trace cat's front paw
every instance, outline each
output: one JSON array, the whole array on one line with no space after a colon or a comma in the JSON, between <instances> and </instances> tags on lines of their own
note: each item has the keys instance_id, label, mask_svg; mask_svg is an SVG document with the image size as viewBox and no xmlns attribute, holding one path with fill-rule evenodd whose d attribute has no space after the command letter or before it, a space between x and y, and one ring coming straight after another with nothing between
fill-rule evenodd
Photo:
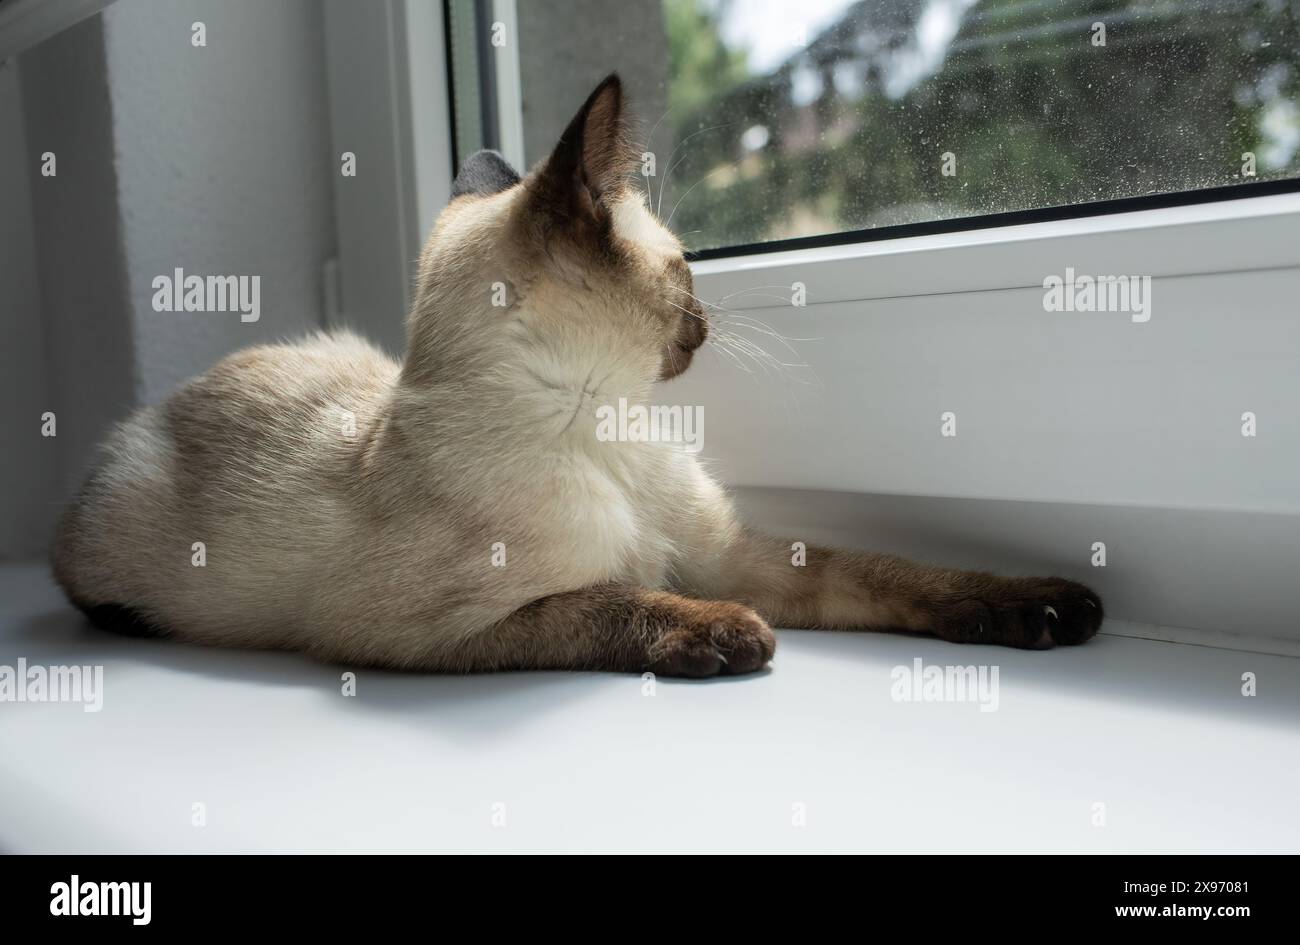
<instances>
[{"instance_id":1,"label":"cat's front paw","mask_svg":"<svg viewBox=\"0 0 1300 945\"><path fill-rule=\"evenodd\" d=\"M951 642L996 644L1029 649L1046 649L1058 645L1078 645L1094 637L1104 618L1101 598L1087 586L1062 578L1002 578L983 576L983 580L940 605L936 611L936 635Z\"/></svg>"},{"instance_id":2,"label":"cat's front paw","mask_svg":"<svg viewBox=\"0 0 1300 945\"><path fill-rule=\"evenodd\" d=\"M657 674L698 678L712 676L750 673L762 668L775 655L775 635L766 622L751 609L739 604L723 601L701 602L682 618L679 625L671 627L656 642L650 652L650 669Z\"/></svg>"}]
</instances>

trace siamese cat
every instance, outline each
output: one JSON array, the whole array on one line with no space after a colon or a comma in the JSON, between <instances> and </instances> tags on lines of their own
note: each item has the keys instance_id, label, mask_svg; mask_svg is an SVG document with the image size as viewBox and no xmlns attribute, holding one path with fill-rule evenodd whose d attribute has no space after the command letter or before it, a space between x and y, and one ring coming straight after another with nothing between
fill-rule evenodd
<instances>
[{"instance_id":1,"label":"siamese cat","mask_svg":"<svg viewBox=\"0 0 1300 945\"><path fill-rule=\"evenodd\" d=\"M103 628L200 644L298 650L335 663L442 672L547 669L642 671L694 677L755 672L774 658L774 627L920 631L953 642L1044 648L1091 639L1103 619L1101 600L1089 588L1062 578L1010 578L918 564L895 556L808 547L803 566L793 564L790 543L763 536L740 522L726 493L678 443L607 441L595 435L599 405L647 405L654 383L685 372L710 331L680 243L651 212L631 179L634 165L620 80L611 75L590 94L547 159L522 178L493 151L470 156L422 252L405 356L400 363L349 333L322 334L301 343L260 346L234 353L159 405L140 409L108 438L100 463L61 521L53 557L54 573L72 602Z\"/></svg>"}]
</instances>

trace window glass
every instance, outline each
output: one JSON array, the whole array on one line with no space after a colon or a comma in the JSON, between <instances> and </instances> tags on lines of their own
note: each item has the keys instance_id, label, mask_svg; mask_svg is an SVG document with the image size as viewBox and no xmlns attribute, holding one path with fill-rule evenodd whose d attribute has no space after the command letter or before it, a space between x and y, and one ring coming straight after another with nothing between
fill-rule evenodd
<instances>
[{"instance_id":1,"label":"window glass","mask_svg":"<svg viewBox=\"0 0 1300 945\"><path fill-rule=\"evenodd\" d=\"M537 161L594 82L613 69L620 71L643 121L650 200L694 250L1153 195L1300 177L1300 4L1287 0L713 0L531 0L515 5L515 35L479 43L478 56L517 55L520 67L515 113L495 120L522 122L525 161Z\"/></svg>"}]
</instances>

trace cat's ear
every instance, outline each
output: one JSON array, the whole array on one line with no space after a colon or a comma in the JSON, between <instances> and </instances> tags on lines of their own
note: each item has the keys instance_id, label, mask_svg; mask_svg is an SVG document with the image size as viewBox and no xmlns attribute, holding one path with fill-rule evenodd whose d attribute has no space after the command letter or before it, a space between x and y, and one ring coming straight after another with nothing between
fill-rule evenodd
<instances>
[{"instance_id":1,"label":"cat's ear","mask_svg":"<svg viewBox=\"0 0 1300 945\"><path fill-rule=\"evenodd\" d=\"M451 195L452 199L465 195L488 196L501 192L520 182L520 176L501 154L493 150L479 150L464 161L453 183Z\"/></svg>"},{"instance_id":2,"label":"cat's ear","mask_svg":"<svg viewBox=\"0 0 1300 945\"><path fill-rule=\"evenodd\" d=\"M549 206L567 216L572 215L581 218L596 218L602 213L601 202L603 197L622 188L636 162L628 141L621 79L612 73L598 85L569 124L538 176L538 190Z\"/></svg>"}]
</instances>

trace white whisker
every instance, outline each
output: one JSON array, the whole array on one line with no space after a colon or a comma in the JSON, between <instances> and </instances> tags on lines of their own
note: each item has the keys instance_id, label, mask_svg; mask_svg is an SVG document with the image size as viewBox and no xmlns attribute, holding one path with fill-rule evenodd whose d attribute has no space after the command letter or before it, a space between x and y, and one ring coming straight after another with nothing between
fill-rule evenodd
<instances>
[{"instance_id":1,"label":"white whisker","mask_svg":"<svg viewBox=\"0 0 1300 945\"><path fill-rule=\"evenodd\" d=\"M655 216L660 216L663 196L667 181L674 167L680 165L680 160L677 165L673 165L672 160L680 148L693 138L703 133L736 124L736 122L728 122L695 131L681 140L673 149L668 158L666 171L662 178L657 203L655 207Z\"/></svg>"}]
</instances>

